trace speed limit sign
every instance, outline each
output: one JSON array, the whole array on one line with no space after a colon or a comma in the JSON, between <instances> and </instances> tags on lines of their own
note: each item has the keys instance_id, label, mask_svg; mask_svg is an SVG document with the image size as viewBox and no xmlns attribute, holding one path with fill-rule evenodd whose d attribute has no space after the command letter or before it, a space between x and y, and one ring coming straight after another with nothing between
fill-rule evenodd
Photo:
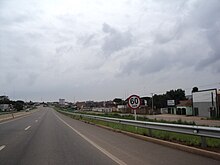
<instances>
[{"instance_id":1,"label":"speed limit sign","mask_svg":"<svg viewBox=\"0 0 220 165\"><path fill-rule=\"evenodd\" d=\"M139 96L135 95L131 95L128 100L128 105L131 109L135 109L139 108L141 104L141 100Z\"/></svg>"}]
</instances>

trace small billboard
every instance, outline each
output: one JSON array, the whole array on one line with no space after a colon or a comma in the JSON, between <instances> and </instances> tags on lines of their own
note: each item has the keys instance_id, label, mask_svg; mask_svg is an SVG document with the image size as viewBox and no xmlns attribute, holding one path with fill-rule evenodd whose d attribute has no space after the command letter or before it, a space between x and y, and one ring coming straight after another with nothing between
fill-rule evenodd
<instances>
[{"instance_id":1,"label":"small billboard","mask_svg":"<svg viewBox=\"0 0 220 165\"><path fill-rule=\"evenodd\" d=\"M175 106L175 100L167 100L167 106Z\"/></svg>"}]
</instances>

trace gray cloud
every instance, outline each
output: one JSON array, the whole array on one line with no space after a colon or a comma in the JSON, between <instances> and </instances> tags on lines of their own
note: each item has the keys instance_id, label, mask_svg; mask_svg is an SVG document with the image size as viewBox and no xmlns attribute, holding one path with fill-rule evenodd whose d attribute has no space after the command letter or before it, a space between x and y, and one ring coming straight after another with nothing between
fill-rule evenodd
<instances>
[{"instance_id":1,"label":"gray cloud","mask_svg":"<svg viewBox=\"0 0 220 165\"><path fill-rule=\"evenodd\" d=\"M15 92L14 99L27 97L37 100L42 97L48 100L52 100L65 97L72 102L74 95L82 100L89 99L111 99L116 96L124 96L125 94L142 92L145 85L144 90L154 92L154 89L161 90L168 90L179 86L188 87L197 83L203 84L220 81L216 74L220 73L220 46L220 2L216 0L185 0L153 1L149 0L125 1L112 0L104 3L100 0L92 1L74 1L58 0L52 3L42 0L30 1L20 0L19 3L15 0L0 1L0 80L0 93L5 92L11 96L13 87Z\"/></svg>"},{"instance_id":2,"label":"gray cloud","mask_svg":"<svg viewBox=\"0 0 220 165\"><path fill-rule=\"evenodd\" d=\"M209 54L208 52L205 58L200 60L197 65L195 69L200 70L206 68L209 66L211 67L213 71L219 72L220 68L220 49L219 45L220 41L220 1L216 0L211 0L213 1L202 1L205 3L198 3L195 5L195 9L192 13L192 17L193 16L191 21L195 21L199 29L202 30L205 37L206 37L207 43L207 47L211 48ZM201 47L201 49L206 49L206 47Z\"/></svg>"},{"instance_id":3,"label":"gray cloud","mask_svg":"<svg viewBox=\"0 0 220 165\"><path fill-rule=\"evenodd\" d=\"M78 38L78 43L84 46L85 47L93 46L93 45L97 44L94 39L95 39L96 35L94 34L90 34L88 35L84 35Z\"/></svg>"},{"instance_id":4,"label":"gray cloud","mask_svg":"<svg viewBox=\"0 0 220 165\"><path fill-rule=\"evenodd\" d=\"M200 1L190 5L190 1L184 4L186 11L182 10L183 16L181 13L172 23L168 22L162 22L154 32L154 38L153 43L147 48L142 49L147 52L142 53L144 54L149 54L136 57L126 64L121 67L122 74L130 74L133 70L133 72L137 72L143 75L160 72L160 71L165 69L170 70L175 66L181 69L188 67L192 67L197 71L201 71L210 67L212 71L219 72L220 68L219 62L220 58L220 49L219 45L220 41L220 17L218 17L220 13L220 1L215 1L200 3Z\"/></svg>"},{"instance_id":5,"label":"gray cloud","mask_svg":"<svg viewBox=\"0 0 220 165\"><path fill-rule=\"evenodd\" d=\"M116 30L110 26L108 24L104 23L102 28L103 32L107 33L112 34L116 33Z\"/></svg>"},{"instance_id":6,"label":"gray cloud","mask_svg":"<svg viewBox=\"0 0 220 165\"><path fill-rule=\"evenodd\" d=\"M157 50L151 54L150 55L146 55L147 48L145 51L139 52L138 53L135 57L135 54L131 59L130 57L130 61L126 63L121 65L121 71L120 75L128 74L129 75L133 73L134 71L134 73L138 72L141 75L147 75L156 73L161 71L167 68L172 68L172 61L168 53L161 49Z\"/></svg>"},{"instance_id":7,"label":"gray cloud","mask_svg":"<svg viewBox=\"0 0 220 165\"><path fill-rule=\"evenodd\" d=\"M123 32L121 32L113 28L109 25L105 23L104 23L102 28L104 33L107 33L107 36L105 36L103 45L102 46L102 50L103 50L105 54L110 54L114 52L118 51L129 46L132 42L132 35L129 31Z\"/></svg>"},{"instance_id":8,"label":"gray cloud","mask_svg":"<svg viewBox=\"0 0 220 165\"><path fill-rule=\"evenodd\" d=\"M213 27L217 25L215 24L219 22L220 14L220 2L219 0L215 0L207 1L203 0L202 3L199 0L198 2L194 4L194 8L192 12L192 21L196 22L200 27L208 29Z\"/></svg>"}]
</instances>

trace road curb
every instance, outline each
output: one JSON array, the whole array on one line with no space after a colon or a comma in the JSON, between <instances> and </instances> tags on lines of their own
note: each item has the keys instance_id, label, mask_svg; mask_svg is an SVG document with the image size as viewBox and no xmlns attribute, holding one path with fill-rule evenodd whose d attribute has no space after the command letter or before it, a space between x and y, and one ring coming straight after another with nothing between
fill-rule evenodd
<instances>
[{"instance_id":1,"label":"road curb","mask_svg":"<svg viewBox=\"0 0 220 165\"><path fill-rule=\"evenodd\" d=\"M132 137L146 141L151 142L165 146L176 149L187 152L195 154L202 156L203 156L217 160L220 160L220 153L218 153L201 149L193 147L180 144L171 142L158 139L141 135L129 132L124 131L101 125L95 124L87 121L83 121L86 123L98 126L99 127L110 130L112 131L121 133L129 136Z\"/></svg>"}]
</instances>

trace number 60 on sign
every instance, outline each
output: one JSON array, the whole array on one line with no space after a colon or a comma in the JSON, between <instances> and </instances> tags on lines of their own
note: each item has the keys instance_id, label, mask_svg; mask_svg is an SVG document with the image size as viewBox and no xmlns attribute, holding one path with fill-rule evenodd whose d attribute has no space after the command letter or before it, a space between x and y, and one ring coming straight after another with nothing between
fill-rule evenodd
<instances>
[{"instance_id":1,"label":"number 60 on sign","mask_svg":"<svg viewBox=\"0 0 220 165\"><path fill-rule=\"evenodd\" d=\"M136 109L140 107L141 101L140 97L136 95L131 95L128 100L128 106L132 109Z\"/></svg>"}]
</instances>

